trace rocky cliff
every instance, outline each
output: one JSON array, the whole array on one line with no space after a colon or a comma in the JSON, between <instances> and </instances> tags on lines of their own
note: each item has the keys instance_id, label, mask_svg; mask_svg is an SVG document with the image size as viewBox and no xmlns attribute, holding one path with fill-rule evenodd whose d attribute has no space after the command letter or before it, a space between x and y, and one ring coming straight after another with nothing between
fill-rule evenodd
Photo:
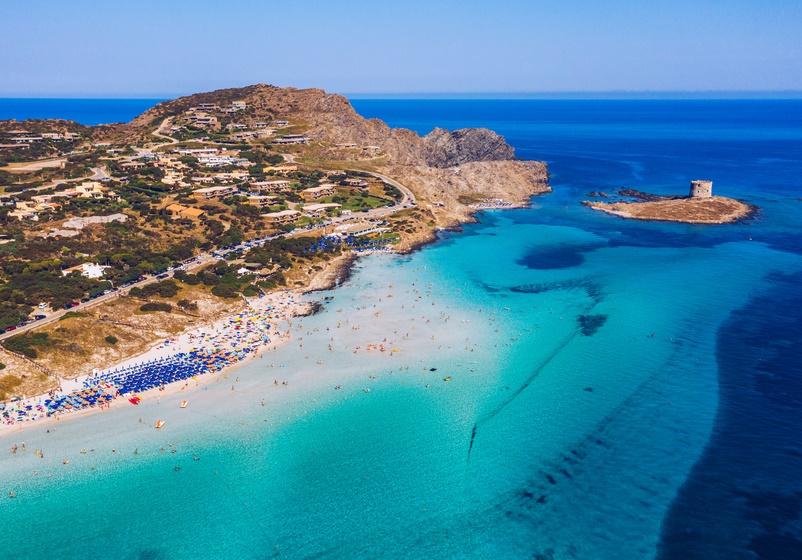
<instances>
[{"instance_id":1,"label":"rocky cliff","mask_svg":"<svg viewBox=\"0 0 802 560\"><path fill-rule=\"evenodd\" d=\"M514 150L503 138L493 131L484 128L476 129L463 129L452 132L436 127L432 132L423 137L426 163L431 167L444 168L456 166L475 161L502 161L515 159Z\"/></svg>"}]
</instances>

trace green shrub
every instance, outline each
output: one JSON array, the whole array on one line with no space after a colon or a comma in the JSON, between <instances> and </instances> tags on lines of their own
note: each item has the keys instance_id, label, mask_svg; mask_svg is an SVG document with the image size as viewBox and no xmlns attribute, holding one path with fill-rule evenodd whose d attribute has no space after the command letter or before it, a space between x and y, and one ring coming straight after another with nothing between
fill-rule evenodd
<instances>
[{"instance_id":1,"label":"green shrub","mask_svg":"<svg viewBox=\"0 0 802 560\"><path fill-rule=\"evenodd\" d=\"M8 392L12 390L16 387L22 384L22 379L17 376L13 375L7 375L0 378L0 400L5 400L9 396Z\"/></svg>"},{"instance_id":2,"label":"green shrub","mask_svg":"<svg viewBox=\"0 0 802 560\"><path fill-rule=\"evenodd\" d=\"M259 288L253 284L249 284L243 289L242 294L247 297L251 297L259 295L261 292Z\"/></svg>"},{"instance_id":3,"label":"green shrub","mask_svg":"<svg viewBox=\"0 0 802 560\"><path fill-rule=\"evenodd\" d=\"M227 284L220 284L213 287L211 291L212 294L218 297L227 298L237 298L238 294L235 289L231 286Z\"/></svg>"},{"instance_id":4,"label":"green shrub","mask_svg":"<svg viewBox=\"0 0 802 560\"><path fill-rule=\"evenodd\" d=\"M28 358L33 359L38 358L38 353L34 346L48 347L53 345L53 341L49 339L48 333L36 333L32 334L27 334L19 335L8 339L2 344L8 349L14 352L20 353Z\"/></svg>"},{"instance_id":5,"label":"green shrub","mask_svg":"<svg viewBox=\"0 0 802 560\"><path fill-rule=\"evenodd\" d=\"M66 313L58 319L60 321L71 318L76 317L84 317L88 315L86 313L69 311Z\"/></svg>"},{"instance_id":6,"label":"green shrub","mask_svg":"<svg viewBox=\"0 0 802 560\"><path fill-rule=\"evenodd\" d=\"M166 280L148 285L141 289L143 294L146 297L157 295L164 298L174 297L178 293L179 289L176 283L172 280Z\"/></svg>"},{"instance_id":7,"label":"green shrub","mask_svg":"<svg viewBox=\"0 0 802 560\"><path fill-rule=\"evenodd\" d=\"M110 344L115 345L118 341L119 340L115 337L111 335L105 337L105 341Z\"/></svg>"},{"instance_id":8,"label":"green shrub","mask_svg":"<svg viewBox=\"0 0 802 560\"><path fill-rule=\"evenodd\" d=\"M144 312L155 311L160 311L169 313L172 309L172 305L168 303L161 303L153 302L145 304L140 307L140 311Z\"/></svg>"},{"instance_id":9,"label":"green shrub","mask_svg":"<svg viewBox=\"0 0 802 560\"><path fill-rule=\"evenodd\" d=\"M190 301L186 299L183 299L177 302L178 307L187 311L198 311L198 303Z\"/></svg>"}]
</instances>

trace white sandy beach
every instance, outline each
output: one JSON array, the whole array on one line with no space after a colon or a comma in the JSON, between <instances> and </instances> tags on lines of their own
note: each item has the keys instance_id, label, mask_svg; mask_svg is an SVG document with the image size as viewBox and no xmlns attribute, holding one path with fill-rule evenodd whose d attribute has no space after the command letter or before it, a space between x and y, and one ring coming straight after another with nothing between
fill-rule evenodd
<instances>
[{"instance_id":1,"label":"white sandy beach","mask_svg":"<svg viewBox=\"0 0 802 560\"><path fill-rule=\"evenodd\" d=\"M308 312L310 304L301 300L299 292L282 291L251 299L240 311L211 324L193 328L170 340L164 340L147 351L93 374L62 381L58 395L70 394L84 389L92 376L128 368L196 350L212 351L225 348L242 350L248 347L248 352L230 363L220 371L150 389L137 394L143 400L157 396L164 396L200 387L252 359L262 352L273 350L290 339L289 327L291 319ZM4 418L0 428L0 436L30 427L59 421L67 415L71 418L97 412L113 404L126 404L131 394L117 397L108 404L88 407L64 413L55 413L48 416L44 408L21 421ZM42 406L49 395L45 394L6 405L6 410L15 418L17 410L31 406L31 412ZM260 325L244 333L237 326L244 321L251 325Z\"/></svg>"}]
</instances>

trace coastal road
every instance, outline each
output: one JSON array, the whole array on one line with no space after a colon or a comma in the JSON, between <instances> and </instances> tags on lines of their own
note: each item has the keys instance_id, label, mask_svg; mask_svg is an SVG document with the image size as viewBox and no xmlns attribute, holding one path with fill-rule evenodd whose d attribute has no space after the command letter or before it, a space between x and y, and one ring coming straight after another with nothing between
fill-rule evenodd
<instances>
[{"instance_id":1,"label":"coastal road","mask_svg":"<svg viewBox=\"0 0 802 560\"><path fill-rule=\"evenodd\" d=\"M94 173L86 179L96 181L101 181L105 179L110 179L111 177L107 171L106 166L102 166L95 168L90 168Z\"/></svg>"},{"instance_id":2,"label":"coastal road","mask_svg":"<svg viewBox=\"0 0 802 560\"><path fill-rule=\"evenodd\" d=\"M402 193L404 198L397 204L393 207L392 211L397 211L399 205L403 208L407 205L416 205L417 203L414 193L406 187L394 179L379 173L352 169L346 171L359 172L365 172L378 179L399 189ZM297 163L295 160L295 156L291 154L281 154L288 163ZM385 211L389 211L392 209L385 209Z\"/></svg>"},{"instance_id":3,"label":"coastal road","mask_svg":"<svg viewBox=\"0 0 802 560\"><path fill-rule=\"evenodd\" d=\"M36 192L55 188L60 185L75 182L91 180L94 181L99 181L110 177L104 165L96 168L89 168L93 171L92 175L84 177L69 179L57 179L45 185L40 186L27 189L21 192Z\"/></svg>"},{"instance_id":4,"label":"coastal road","mask_svg":"<svg viewBox=\"0 0 802 560\"><path fill-rule=\"evenodd\" d=\"M387 176L373 172L366 172L371 175L399 189L405 197L399 203L402 207L406 205L415 205L417 204L415 196L409 189L397 181Z\"/></svg>"},{"instance_id":5,"label":"coastal road","mask_svg":"<svg viewBox=\"0 0 802 560\"><path fill-rule=\"evenodd\" d=\"M167 140L171 144L176 144L180 142L176 139L170 136L163 134L164 129L172 123L172 117L166 117L155 131L150 134L155 137Z\"/></svg>"},{"instance_id":6,"label":"coastal road","mask_svg":"<svg viewBox=\"0 0 802 560\"><path fill-rule=\"evenodd\" d=\"M49 312L41 310L35 310L31 315L46 315L47 318L17 327L14 331L0 333L0 341L56 322L68 312L86 312L93 308L118 298L126 294L134 287L142 287L154 282L160 281L167 278L159 278L155 275L134 283L118 291L103 295L87 302L83 302L76 306L69 309L59 309ZM219 260L208 253L204 253L195 258L194 262L181 266L184 270L189 271L196 270L210 263ZM166 275L172 278L172 271Z\"/></svg>"},{"instance_id":7,"label":"coastal road","mask_svg":"<svg viewBox=\"0 0 802 560\"><path fill-rule=\"evenodd\" d=\"M402 200L391 206L378 208L348 216L332 218L307 229L296 229L286 233L250 240L233 248L200 254L190 263L185 264L180 267L189 272L200 268L225 257L229 254L236 251L244 252L251 247L279 237L292 237L336 226L350 221L377 220L387 215L416 205L415 196L410 190L396 180L381 174L368 172L373 176L399 189L403 196ZM68 312L84 312L126 294L133 287L141 287L163 279L154 275L117 291L110 293L68 309L59 309L48 313L36 312L32 314L46 314L47 318L21 326L9 332L0 333L0 341L56 322ZM94 175L85 178L59 181L64 182L90 179L99 180L109 176L104 167L92 168ZM294 162L294 156L284 154L285 159L290 162ZM168 278L172 276L172 271L166 273Z\"/></svg>"},{"instance_id":8,"label":"coastal road","mask_svg":"<svg viewBox=\"0 0 802 560\"><path fill-rule=\"evenodd\" d=\"M58 158L39 160L28 163L11 163L3 170L13 173L26 173L54 167L62 167L67 162L67 158L62 157Z\"/></svg>"}]
</instances>

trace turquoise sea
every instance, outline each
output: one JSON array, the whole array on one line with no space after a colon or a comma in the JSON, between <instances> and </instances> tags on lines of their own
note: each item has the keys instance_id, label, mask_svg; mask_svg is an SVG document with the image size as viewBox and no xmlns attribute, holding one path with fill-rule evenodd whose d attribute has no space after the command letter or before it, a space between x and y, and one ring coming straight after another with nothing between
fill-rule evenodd
<instances>
[{"instance_id":1,"label":"turquoise sea","mask_svg":"<svg viewBox=\"0 0 802 560\"><path fill-rule=\"evenodd\" d=\"M7 436L0 440L0 541L9 557L162 559L261 558L712 559L799 558L802 547L802 265L802 101L695 101L357 100L358 112L425 133L435 127L488 126L508 138L521 157L548 161L554 193L533 199L531 209L491 212L412 255L364 257L341 287L307 296L325 303L321 314L292 321L293 341L200 390L117 409ZM761 207L755 220L723 227L633 222L594 212L580 205L588 192L628 187L659 193L685 192L691 179L712 179L715 191ZM9 448L24 441L28 451L12 455ZM157 418L167 421L163 430L153 430Z\"/></svg>"}]
</instances>

